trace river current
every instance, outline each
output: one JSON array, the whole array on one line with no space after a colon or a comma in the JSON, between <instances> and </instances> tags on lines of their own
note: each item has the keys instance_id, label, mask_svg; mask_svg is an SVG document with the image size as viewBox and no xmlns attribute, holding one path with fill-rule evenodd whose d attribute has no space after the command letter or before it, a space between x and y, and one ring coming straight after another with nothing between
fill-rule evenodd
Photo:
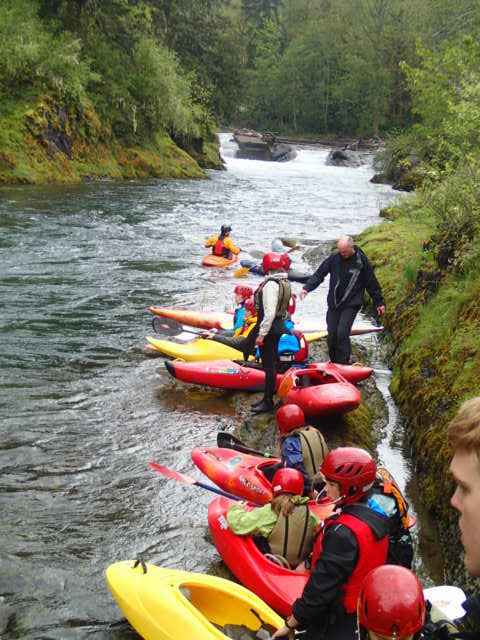
<instances>
[{"instance_id":1,"label":"river current","mask_svg":"<svg viewBox=\"0 0 480 640\"><path fill-rule=\"evenodd\" d=\"M189 458L193 446L214 445L218 428L231 426L236 420L231 403L221 394L174 385L158 359L145 357L145 336L151 334L150 304L222 310L233 306L233 270L209 270L200 266L204 240L227 222L233 227L232 236L248 258L248 249L267 251L273 237L289 237L306 247L333 242L344 233L354 234L380 222L379 210L397 196L389 187L368 182L373 173L368 156L361 167L353 169L326 166L327 148L299 148L296 160L281 164L236 159L229 133L220 135L227 171L209 171L207 180L128 182L101 181L71 186L12 187L0 189L1 418L0 445L0 637L37 639L104 638L119 640L137 637L124 620L106 585L104 571L110 562L142 556L153 563L203 572L222 571L220 559L207 534L207 509L212 493L174 483L149 471L149 459L201 479ZM374 337L363 338L372 356L378 384L387 404L389 420L377 455L407 491L412 484L411 463L405 453L400 420L388 389L390 376ZM326 283L299 305L297 317L324 325ZM417 565L428 584L439 580L438 569L431 568L420 519L415 538L420 541ZM310 270L298 254L292 254L295 268ZM413 512L420 512L412 490Z\"/></svg>"}]
</instances>

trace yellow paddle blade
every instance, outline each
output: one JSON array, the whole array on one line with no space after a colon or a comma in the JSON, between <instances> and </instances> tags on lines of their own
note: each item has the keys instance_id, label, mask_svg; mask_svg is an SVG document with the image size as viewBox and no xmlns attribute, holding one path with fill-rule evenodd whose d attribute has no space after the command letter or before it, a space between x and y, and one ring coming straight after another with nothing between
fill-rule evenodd
<instances>
[{"instance_id":1,"label":"yellow paddle blade","mask_svg":"<svg viewBox=\"0 0 480 640\"><path fill-rule=\"evenodd\" d=\"M249 268L247 267L239 267L234 273L234 277L236 278L243 277L247 275L249 271Z\"/></svg>"}]
</instances>

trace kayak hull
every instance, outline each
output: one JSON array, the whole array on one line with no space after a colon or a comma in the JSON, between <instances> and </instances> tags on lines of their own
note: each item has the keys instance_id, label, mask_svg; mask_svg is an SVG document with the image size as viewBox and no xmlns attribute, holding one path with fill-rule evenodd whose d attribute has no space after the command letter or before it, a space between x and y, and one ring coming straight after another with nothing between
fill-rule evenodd
<instances>
[{"instance_id":1,"label":"kayak hull","mask_svg":"<svg viewBox=\"0 0 480 640\"><path fill-rule=\"evenodd\" d=\"M212 539L223 561L241 583L255 593L276 611L285 617L291 614L291 607L294 601L300 597L310 574L297 572L281 567L267 559L260 551L250 536L238 536L232 533L226 519L226 513L228 509L234 502L226 498L217 498L209 505L208 514L208 521Z\"/></svg>"},{"instance_id":2,"label":"kayak hull","mask_svg":"<svg viewBox=\"0 0 480 640\"><path fill-rule=\"evenodd\" d=\"M359 390L334 370L330 368L318 367L293 368L288 370L284 375L282 381L277 390L277 394L284 404L295 404L301 407L306 417L314 417L348 412L355 409L359 406L361 398Z\"/></svg>"},{"instance_id":3,"label":"kayak hull","mask_svg":"<svg viewBox=\"0 0 480 640\"><path fill-rule=\"evenodd\" d=\"M237 262L238 258L238 255L233 255L232 258L228 258L221 256L217 256L213 254L208 254L202 258L202 265L212 267L226 267L233 264Z\"/></svg>"},{"instance_id":4,"label":"kayak hull","mask_svg":"<svg viewBox=\"0 0 480 640\"><path fill-rule=\"evenodd\" d=\"M249 269L249 273L263 277L264 275L263 269L261 265L252 260L245 259L240 262L241 266ZM302 283L306 283L312 274L307 274L299 271L295 269L288 269L287 275L289 280Z\"/></svg>"},{"instance_id":5,"label":"kayak hull","mask_svg":"<svg viewBox=\"0 0 480 640\"><path fill-rule=\"evenodd\" d=\"M138 564L135 568L133 560L113 563L106 569L106 578L108 585L120 608L130 623L145 640L178 640L178 638L191 638L197 640L224 639L228 637L213 625L223 626L230 624L244 625L256 632L261 626L259 618L276 629L283 627L283 620L254 594L240 585L218 577L158 567L151 564Z\"/></svg>"},{"instance_id":6,"label":"kayak hull","mask_svg":"<svg viewBox=\"0 0 480 640\"><path fill-rule=\"evenodd\" d=\"M212 448L199 447L192 449L191 456L192 460L199 469L220 488L242 499L248 500L258 504L265 504L273 498L271 483L263 473L262 470L279 463L281 459L275 458L267 458L239 452L233 449L210 447Z\"/></svg>"},{"instance_id":7,"label":"kayak hull","mask_svg":"<svg viewBox=\"0 0 480 640\"><path fill-rule=\"evenodd\" d=\"M265 375L264 370L241 365L231 360L217 360L193 362L188 362L177 360L164 362L169 373L175 378L188 383L235 391L254 392L263 392L265 385ZM282 376L277 374L277 385L280 383Z\"/></svg>"},{"instance_id":8,"label":"kayak hull","mask_svg":"<svg viewBox=\"0 0 480 640\"><path fill-rule=\"evenodd\" d=\"M153 314L174 320L180 324L206 329L233 329L233 315L228 313L218 312L195 311L165 307L150 306L149 309Z\"/></svg>"},{"instance_id":9,"label":"kayak hull","mask_svg":"<svg viewBox=\"0 0 480 640\"><path fill-rule=\"evenodd\" d=\"M243 365L228 359L216 360L188 362L180 360L165 361L166 370L175 378L183 382L233 391L256 392L264 392L265 376L263 369L254 368L247 365ZM332 363L315 363L307 366L312 367L323 367L327 370L339 371L348 382L356 383L372 374L373 370L368 367L345 365L336 365ZM276 387L280 384L283 376L278 373Z\"/></svg>"},{"instance_id":10,"label":"kayak hull","mask_svg":"<svg viewBox=\"0 0 480 640\"><path fill-rule=\"evenodd\" d=\"M241 351L213 340L209 340L201 338L195 339L188 343L181 343L170 340L163 339L157 339L148 335L146 339L151 347L164 355L186 361L199 361L225 359L232 360L243 360L243 355ZM304 337L309 344L325 337L326 333L322 332L306 333Z\"/></svg>"}]
</instances>

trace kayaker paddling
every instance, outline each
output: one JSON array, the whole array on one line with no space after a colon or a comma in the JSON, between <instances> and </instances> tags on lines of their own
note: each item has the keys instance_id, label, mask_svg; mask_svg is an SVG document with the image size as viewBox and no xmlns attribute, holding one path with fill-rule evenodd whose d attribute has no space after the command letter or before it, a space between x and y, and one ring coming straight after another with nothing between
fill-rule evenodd
<instances>
[{"instance_id":1,"label":"kayaker paddling","mask_svg":"<svg viewBox=\"0 0 480 640\"><path fill-rule=\"evenodd\" d=\"M271 502L262 507L247 511L242 504L233 504L227 512L227 522L233 534L238 535L252 535L255 541L263 553L267 553L280 558L279 562L286 560L290 568L294 568L308 556L312 548L314 532L320 521L310 512L307 504L308 498L303 498L303 478L300 472L294 469L283 468L277 471L273 477L272 486L273 498Z\"/></svg>"},{"instance_id":2,"label":"kayaker paddling","mask_svg":"<svg viewBox=\"0 0 480 640\"><path fill-rule=\"evenodd\" d=\"M325 457L321 469L326 481L326 495L341 508L339 514L329 518L317 529L311 562L312 572L300 598L292 604L292 615L287 618L285 626L274 634L273 638L294 637L295 629L305 629L304 640L350 640L355 637L356 618L355 614L361 583L369 571L385 563L388 545L388 527L386 518L368 506L367 498L375 480L376 466L372 457L362 449L346 447L332 450Z\"/></svg>"},{"instance_id":3,"label":"kayaker paddling","mask_svg":"<svg viewBox=\"0 0 480 640\"><path fill-rule=\"evenodd\" d=\"M231 225L222 225L219 234L211 237L204 243L206 248L212 247L212 254L219 257L224 257L230 259L235 255L239 255L240 250L229 236L232 229Z\"/></svg>"},{"instance_id":4,"label":"kayaker paddling","mask_svg":"<svg viewBox=\"0 0 480 640\"><path fill-rule=\"evenodd\" d=\"M366 289L372 298L378 315L384 315L385 307L380 286L376 278L372 267L366 255L360 248L356 247L351 236L342 236L338 241L338 250L323 261L314 273L305 284L299 296L301 301L320 285L328 274L330 275L327 303L328 307L326 319L328 335L327 339L330 361L341 364L349 364L351 353L350 332L356 316L364 302L364 293Z\"/></svg>"}]
</instances>

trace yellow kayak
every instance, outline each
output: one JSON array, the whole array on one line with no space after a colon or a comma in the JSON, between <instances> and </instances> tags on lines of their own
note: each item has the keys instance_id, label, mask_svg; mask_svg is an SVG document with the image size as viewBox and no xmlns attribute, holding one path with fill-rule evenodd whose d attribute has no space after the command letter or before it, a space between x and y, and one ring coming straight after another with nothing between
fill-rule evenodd
<instances>
[{"instance_id":1,"label":"yellow kayak","mask_svg":"<svg viewBox=\"0 0 480 640\"><path fill-rule=\"evenodd\" d=\"M173 569L166 569L150 564L138 564L130 560L111 564L106 571L106 581L121 610L135 630L146 640L191 640L224 639L228 637L219 628L228 624L245 626L254 633L263 626L272 634L283 626L283 620L258 597L244 587L223 578Z\"/></svg>"},{"instance_id":2,"label":"yellow kayak","mask_svg":"<svg viewBox=\"0 0 480 640\"><path fill-rule=\"evenodd\" d=\"M164 339L158 339L148 336L147 339L147 348L152 351L156 351L173 358L188 361L223 360L240 360L244 358L242 352L231 347L215 341L201 338L195 339L191 342L187 343L179 343ZM304 334L306 339L309 344L317 340L323 339L327 336L327 332L314 332Z\"/></svg>"}]
</instances>

